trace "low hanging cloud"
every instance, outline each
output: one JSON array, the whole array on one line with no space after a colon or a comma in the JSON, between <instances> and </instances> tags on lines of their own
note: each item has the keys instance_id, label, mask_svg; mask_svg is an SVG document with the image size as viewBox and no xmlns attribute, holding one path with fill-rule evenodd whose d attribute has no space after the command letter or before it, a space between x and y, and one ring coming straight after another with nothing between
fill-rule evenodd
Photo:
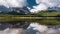
<instances>
[{"instance_id":1,"label":"low hanging cloud","mask_svg":"<svg viewBox=\"0 0 60 34\"><path fill-rule=\"evenodd\" d=\"M49 6L50 7L60 7L60 0L36 0L36 4L39 4L37 6L33 6L33 9L29 10L32 12L35 12L43 10L47 10Z\"/></svg>"},{"instance_id":2,"label":"low hanging cloud","mask_svg":"<svg viewBox=\"0 0 60 34\"><path fill-rule=\"evenodd\" d=\"M28 0L0 0L0 5L3 6L8 7L6 8L13 7L21 7L26 6L27 3L25 2Z\"/></svg>"}]
</instances>

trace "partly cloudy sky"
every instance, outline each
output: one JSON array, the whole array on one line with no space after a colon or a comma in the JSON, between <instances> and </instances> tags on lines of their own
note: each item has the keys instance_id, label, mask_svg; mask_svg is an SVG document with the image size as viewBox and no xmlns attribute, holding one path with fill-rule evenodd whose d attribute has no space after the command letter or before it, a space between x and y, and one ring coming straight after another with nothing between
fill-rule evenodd
<instances>
[{"instance_id":1,"label":"partly cloudy sky","mask_svg":"<svg viewBox=\"0 0 60 34\"><path fill-rule=\"evenodd\" d=\"M35 12L43 10L47 10L49 6L50 7L60 7L60 0L35 0L35 1L37 5L32 7L34 8L29 11L34 12Z\"/></svg>"},{"instance_id":2,"label":"partly cloudy sky","mask_svg":"<svg viewBox=\"0 0 60 34\"><path fill-rule=\"evenodd\" d=\"M27 6L30 10L31 12L35 12L43 10L47 10L49 6L50 7L60 7L60 0L0 0L0 4L2 7L2 5L8 8L11 7L20 7Z\"/></svg>"},{"instance_id":3,"label":"partly cloudy sky","mask_svg":"<svg viewBox=\"0 0 60 34\"><path fill-rule=\"evenodd\" d=\"M28 0L0 0L0 5L2 5L8 8L11 7L21 7L26 6L27 3L25 2Z\"/></svg>"}]
</instances>

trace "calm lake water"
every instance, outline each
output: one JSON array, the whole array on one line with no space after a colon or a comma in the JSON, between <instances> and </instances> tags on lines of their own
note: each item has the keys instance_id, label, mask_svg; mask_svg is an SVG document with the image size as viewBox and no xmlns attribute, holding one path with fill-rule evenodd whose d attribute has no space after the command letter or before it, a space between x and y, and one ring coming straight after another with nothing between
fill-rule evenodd
<instances>
[{"instance_id":1,"label":"calm lake water","mask_svg":"<svg viewBox=\"0 0 60 34\"><path fill-rule=\"evenodd\" d=\"M41 24L37 22L31 22L23 21L25 22L21 21L23 22L12 22L0 23L0 34L60 34L60 25L47 25Z\"/></svg>"}]
</instances>

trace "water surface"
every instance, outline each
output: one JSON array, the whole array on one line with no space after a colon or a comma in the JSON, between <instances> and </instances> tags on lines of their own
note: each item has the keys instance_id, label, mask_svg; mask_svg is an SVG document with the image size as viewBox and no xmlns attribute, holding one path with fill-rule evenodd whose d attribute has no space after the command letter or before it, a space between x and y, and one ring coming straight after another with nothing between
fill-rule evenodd
<instances>
[{"instance_id":1,"label":"water surface","mask_svg":"<svg viewBox=\"0 0 60 34\"><path fill-rule=\"evenodd\" d=\"M7 22L7 23L5 22L5 23L0 23L0 34L60 34L60 25L51 25L51 24L46 25L46 24L40 24L39 22L43 23L43 21L39 21L38 23L37 21L35 22L35 21L31 21L29 22L29 21L21 21L21 22L9 22L9 23ZM49 23L51 21L51 23L55 23L53 22L54 20L53 21L51 20L49 22L48 21L45 21L44 23L47 22ZM58 23L58 20L57 20ZM56 22L56 21L55 22Z\"/></svg>"}]
</instances>

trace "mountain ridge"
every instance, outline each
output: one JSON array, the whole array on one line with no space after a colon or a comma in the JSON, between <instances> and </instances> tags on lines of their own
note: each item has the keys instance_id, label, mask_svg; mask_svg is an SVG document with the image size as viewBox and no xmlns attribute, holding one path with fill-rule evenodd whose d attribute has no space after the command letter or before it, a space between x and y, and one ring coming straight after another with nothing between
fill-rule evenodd
<instances>
[{"instance_id":1,"label":"mountain ridge","mask_svg":"<svg viewBox=\"0 0 60 34\"><path fill-rule=\"evenodd\" d=\"M19 8L21 7L17 8L18 7L7 8L4 6L0 6L0 9L1 13L0 11L1 15L2 13L13 14L30 14L30 12L28 8L26 7Z\"/></svg>"}]
</instances>

